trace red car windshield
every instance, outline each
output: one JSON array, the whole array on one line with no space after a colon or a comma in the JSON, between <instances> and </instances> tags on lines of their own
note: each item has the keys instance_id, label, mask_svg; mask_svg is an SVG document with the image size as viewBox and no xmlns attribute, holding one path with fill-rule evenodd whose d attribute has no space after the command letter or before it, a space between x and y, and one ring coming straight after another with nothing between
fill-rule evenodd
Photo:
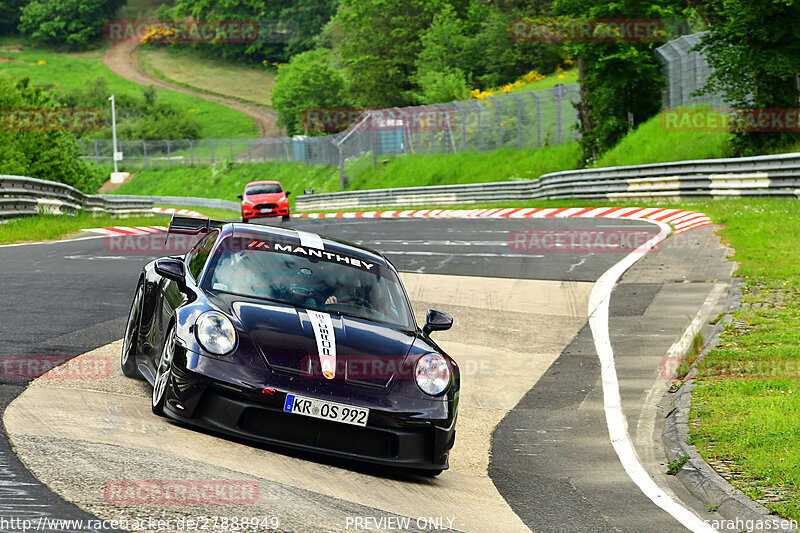
<instances>
[{"instance_id":1,"label":"red car windshield","mask_svg":"<svg viewBox=\"0 0 800 533\"><path fill-rule=\"evenodd\" d=\"M257 184L246 187L246 194L249 195L270 194L281 193L283 192L282 188L280 184Z\"/></svg>"}]
</instances>

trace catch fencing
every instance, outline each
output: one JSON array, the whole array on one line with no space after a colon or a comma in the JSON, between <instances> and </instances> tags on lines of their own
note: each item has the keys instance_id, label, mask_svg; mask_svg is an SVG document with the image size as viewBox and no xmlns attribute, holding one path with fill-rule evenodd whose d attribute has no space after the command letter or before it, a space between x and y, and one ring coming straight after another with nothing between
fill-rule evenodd
<instances>
[{"instance_id":1,"label":"catch fencing","mask_svg":"<svg viewBox=\"0 0 800 533\"><path fill-rule=\"evenodd\" d=\"M577 116L578 86L573 83L542 90L500 94L478 99L423 106L364 111L356 122L344 131L332 135L250 139L214 139L167 141L118 141L118 150L123 153L120 170L159 168L213 164L222 160L242 162L297 162L313 165L339 166L341 180L344 185L344 166L348 161L371 154L373 164L377 164L381 156L408 154L430 154L469 151L485 152L505 147L530 148L571 142L577 138ZM113 165L113 145L111 140L84 139L79 142L83 158L102 165Z\"/></svg>"},{"instance_id":2,"label":"catch fencing","mask_svg":"<svg viewBox=\"0 0 800 533\"><path fill-rule=\"evenodd\" d=\"M708 63L703 54L692 49L700 44L702 37L708 32L701 32L683 36L668 42L655 49L656 57L661 64L667 82L663 97L663 109L672 109L683 106L690 106L705 104L715 109L723 109L726 105L723 93L716 92L699 95L695 94L698 90L702 89L713 72L713 68Z\"/></svg>"}]
</instances>

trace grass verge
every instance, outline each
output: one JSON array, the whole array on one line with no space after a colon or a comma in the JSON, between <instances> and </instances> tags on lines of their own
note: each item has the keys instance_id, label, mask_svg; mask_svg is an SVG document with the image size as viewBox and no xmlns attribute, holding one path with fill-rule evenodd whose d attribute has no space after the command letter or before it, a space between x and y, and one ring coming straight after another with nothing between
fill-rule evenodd
<instances>
[{"instance_id":1,"label":"grass verge","mask_svg":"<svg viewBox=\"0 0 800 533\"><path fill-rule=\"evenodd\" d=\"M19 48L5 49L2 54L10 59L0 63L0 74L6 74L16 78L29 77L37 86L68 92L81 89L88 83L102 76L108 81L108 89L118 97L128 95L141 98L143 87L118 76L105 66L102 61L104 49L99 49L76 53L58 52L48 49L30 47L8 38L0 40L0 43L8 45L19 44ZM157 89L159 101L171 104L178 109L194 117L201 126L200 138L251 138L258 137L259 131L255 122L244 114L221 105L197 97L163 89Z\"/></svg>"},{"instance_id":2,"label":"grass verge","mask_svg":"<svg viewBox=\"0 0 800 533\"><path fill-rule=\"evenodd\" d=\"M0 225L0 244L7 244L56 240L76 233L83 229L121 225L130 226L139 226L162 225L168 220L164 217L153 216L125 218L113 217L108 215L94 216L84 213L80 213L75 216L53 215L41 215L17 219Z\"/></svg>"},{"instance_id":3,"label":"grass verge","mask_svg":"<svg viewBox=\"0 0 800 533\"><path fill-rule=\"evenodd\" d=\"M221 60L201 57L189 50L148 46L139 48L140 64L145 71L163 80L189 89L265 106L269 106L271 102L270 97L275 75L264 68L235 65ZM237 83L230 83L234 78Z\"/></svg>"}]
</instances>

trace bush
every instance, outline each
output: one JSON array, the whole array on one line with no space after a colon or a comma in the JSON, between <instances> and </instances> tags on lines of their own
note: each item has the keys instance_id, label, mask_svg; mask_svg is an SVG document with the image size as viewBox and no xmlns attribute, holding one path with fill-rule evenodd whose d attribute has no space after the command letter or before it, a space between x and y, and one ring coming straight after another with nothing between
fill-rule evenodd
<instances>
[{"instance_id":1,"label":"bush","mask_svg":"<svg viewBox=\"0 0 800 533\"><path fill-rule=\"evenodd\" d=\"M19 175L65 183L87 192L92 192L98 185L97 169L92 168L80 159L80 154L73 135L65 131L16 131L6 128L0 128L0 174ZM4 110L59 107L57 103L46 93L39 89L30 86L28 78L17 81L0 76L0 108Z\"/></svg>"},{"instance_id":2,"label":"bush","mask_svg":"<svg viewBox=\"0 0 800 533\"><path fill-rule=\"evenodd\" d=\"M325 49L319 49L300 54L294 57L291 62L280 69L271 94L272 105L278 111L279 125L285 126L288 136L301 133L312 134L325 134L331 131L308 131L303 123L303 112L309 109L340 107L347 104L343 94L344 82L341 74L331 67L332 53Z\"/></svg>"}]
</instances>

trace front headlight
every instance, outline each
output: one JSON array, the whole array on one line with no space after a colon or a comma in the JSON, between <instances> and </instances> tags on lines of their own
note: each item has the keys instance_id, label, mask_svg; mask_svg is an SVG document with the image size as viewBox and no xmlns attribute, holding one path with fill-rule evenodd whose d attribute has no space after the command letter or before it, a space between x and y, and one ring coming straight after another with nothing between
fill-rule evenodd
<instances>
[{"instance_id":1,"label":"front headlight","mask_svg":"<svg viewBox=\"0 0 800 533\"><path fill-rule=\"evenodd\" d=\"M228 318L220 312L214 311L208 311L200 316L196 322L196 334L198 341L202 347L212 354L220 355L224 355L231 352L234 348L236 344L236 333L232 324Z\"/></svg>"},{"instance_id":2,"label":"front headlight","mask_svg":"<svg viewBox=\"0 0 800 533\"><path fill-rule=\"evenodd\" d=\"M415 377L417 384L422 391L432 396L437 396L446 390L450 381L450 370L447 362L445 358L439 354L430 353L420 358L417 362L415 368Z\"/></svg>"}]
</instances>

